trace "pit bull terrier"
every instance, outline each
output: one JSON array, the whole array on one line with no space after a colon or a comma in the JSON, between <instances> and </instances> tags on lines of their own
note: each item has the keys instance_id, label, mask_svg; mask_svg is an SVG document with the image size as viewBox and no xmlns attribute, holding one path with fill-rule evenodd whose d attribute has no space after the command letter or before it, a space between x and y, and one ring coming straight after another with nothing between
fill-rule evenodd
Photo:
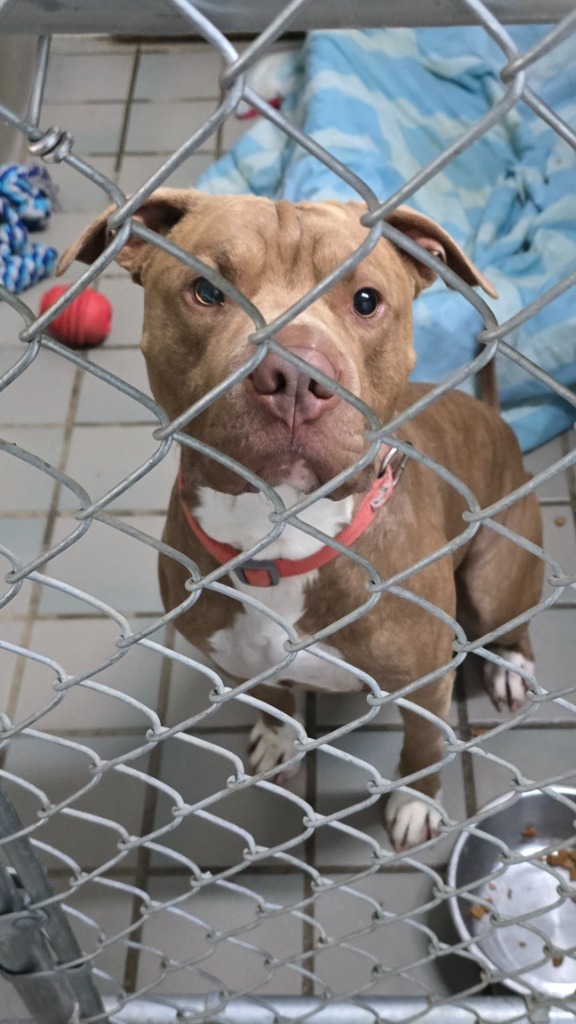
<instances>
[{"instance_id":1,"label":"pit bull terrier","mask_svg":"<svg viewBox=\"0 0 576 1024\"><path fill-rule=\"evenodd\" d=\"M352 466L369 450L364 414L329 387L331 380L367 404L384 424L428 393L427 386L408 382L414 362L411 302L435 279L432 270L383 238L360 264L275 335L285 350L301 361L297 366L273 351L184 427L193 437L236 461L277 490L287 508ZM405 736L397 775L409 781L410 791L394 789L386 807L386 823L396 849L411 847L437 834L441 821L438 768L443 756L441 723L448 713L453 684L454 620L456 615L475 639L514 619L540 600L542 561L485 525L453 552L432 560L401 583L408 596L385 592L367 613L348 622L316 646L370 675L385 692L397 691L419 680L402 712ZM142 205L137 219L219 272L258 308L269 323L350 255L366 238L361 204L275 202L252 196L214 196L162 187ZM171 255L133 234L116 259L145 290L143 346L152 393L173 420L243 365L253 353L253 320L215 284ZM354 470L329 493L301 513L301 519L366 558L384 581L435 554L467 528L462 513L469 507L459 490L424 465L384 445L368 466ZM368 600L368 570L290 523L266 550L223 580L259 602L305 637L351 614ZM170 501L163 541L192 559L206 575L271 532L271 506L247 479L216 459L182 446L180 473ZM490 406L454 390L398 429L396 437L450 470L486 508L527 480L514 433ZM198 602L176 622L184 636L240 682L253 678L286 660L286 629L254 606L206 589ZM363 689L360 676L302 649L289 666L249 692L271 705L251 733L249 760L252 770L279 778L298 766L295 732L273 709L295 716L294 687L333 693ZM525 624L502 632L495 650L507 659L507 667L484 661L485 684L496 706L514 709L522 703L534 662ZM441 259L466 282L495 296L492 286L437 223L403 206L390 215L389 223ZM531 494L498 515L497 521L537 545L542 539L537 499ZM75 259L92 263L110 239L106 210L62 258L60 272ZM173 609L185 599L187 572L180 563L161 553L159 571L165 608ZM430 612L427 602L441 610L442 619Z\"/></svg>"}]
</instances>

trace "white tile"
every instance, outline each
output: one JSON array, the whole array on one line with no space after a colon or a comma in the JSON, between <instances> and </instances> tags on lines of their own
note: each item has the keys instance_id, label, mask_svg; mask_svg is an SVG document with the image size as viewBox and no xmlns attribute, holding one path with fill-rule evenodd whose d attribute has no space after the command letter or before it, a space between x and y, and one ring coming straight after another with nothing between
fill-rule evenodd
<instances>
[{"instance_id":1,"label":"white tile","mask_svg":"<svg viewBox=\"0 0 576 1024\"><path fill-rule=\"evenodd\" d=\"M390 845L384 823L384 799L379 799L363 810L350 813L349 809L360 804L371 796L368 787L374 773L369 770L372 765L383 778L394 779L402 742L402 733L398 731L365 731L351 734L330 744L350 755L350 760L338 758L319 748L317 769L317 811L324 815L339 814L341 821L359 832L358 836L347 835L330 825L319 827L316 833L317 854L316 862L324 871L334 867L370 865L373 857L372 843L363 839L363 833L385 850L390 850ZM457 758L442 769L442 803L449 817L459 822L464 815L464 801L461 765ZM410 851L408 856L424 863L444 863L448 857L453 840L449 835L439 837L430 849L420 852ZM357 762L365 762L367 767Z\"/></svg>"},{"instance_id":2,"label":"white tile","mask_svg":"<svg viewBox=\"0 0 576 1024\"><path fill-rule=\"evenodd\" d=\"M7 549L20 565L26 564L41 553L46 526L46 517L41 515L33 518L6 517L0 518L0 544ZM32 584L24 580L18 596L13 595L13 599L0 613L1 617L21 614L23 609L27 609ZM0 588L0 594L4 597L8 592L10 588L4 577L6 573L12 570L12 560L2 554L2 584Z\"/></svg>"},{"instance_id":3,"label":"white tile","mask_svg":"<svg viewBox=\"0 0 576 1024\"><path fill-rule=\"evenodd\" d=\"M202 126L215 110L216 106L215 101L200 100L191 102L145 103L139 102L132 105L125 149L129 153L170 153L181 146L194 132ZM203 142L202 149L213 151L215 134Z\"/></svg>"},{"instance_id":4,"label":"white tile","mask_svg":"<svg viewBox=\"0 0 576 1024\"><path fill-rule=\"evenodd\" d=\"M133 65L133 59L130 53L60 54L56 52L50 59L45 92L45 102L50 104L71 103L79 104L105 100L118 102L127 101Z\"/></svg>"},{"instance_id":5,"label":"white tile","mask_svg":"<svg viewBox=\"0 0 576 1024\"><path fill-rule=\"evenodd\" d=\"M523 457L526 470L535 475L549 468L564 456L563 438L557 437ZM562 472L554 475L551 480L539 487L536 492L539 500L546 499L560 501L565 501L569 499L568 483L566 473Z\"/></svg>"},{"instance_id":6,"label":"white tile","mask_svg":"<svg viewBox=\"0 0 576 1024\"><path fill-rule=\"evenodd\" d=\"M35 467L9 451L0 450L0 477L2 481L2 511L9 513L27 511L47 511L50 505L55 484L54 479L40 468ZM50 427L36 428L19 425L5 430L3 439L57 468L62 458L64 442L64 431L62 427Z\"/></svg>"},{"instance_id":7,"label":"white tile","mask_svg":"<svg viewBox=\"0 0 576 1024\"><path fill-rule=\"evenodd\" d=\"M302 993L303 974L301 957L303 924L296 911L275 912L277 907L290 907L302 899L303 885L301 878L289 875L266 876L244 873L234 879L234 888L213 883L188 897L190 880L152 880L149 893L158 905L146 918L142 941L145 948L141 953L138 987L154 984L154 993L198 994L223 989L231 994L248 992L260 995L297 995ZM289 960L289 966L272 967L269 962ZM172 909L161 906L172 903Z\"/></svg>"},{"instance_id":8,"label":"white tile","mask_svg":"<svg viewBox=\"0 0 576 1024\"><path fill-rule=\"evenodd\" d=\"M519 776L542 785L552 782L558 776L568 772L570 777L565 781L573 786L576 780L576 762L574 756L574 732L570 729L544 729L533 730L517 728L494 735L488 733L482 737L479 746L482 753L473 755L473 767L479 807L503 794L515 791Z\"/></svg>"},{"instance_id":9,"label":"white tile","mask_svg":"<svg viewBox=\"0 0 576 1024\"><path fill-rule=\"evenodd\" d=\"M565 700L576 705L576 683L574 672L574 660L572 656L572 647L576 624L576 609L566 609L554 608L536 617L531 626L531 633L537 666L541 666L537 676L544 687L550 691L552 697L561 690L566 692ZM548 718L562 720L571 716L576 724L576 706L573 713L558 707L551 700L542 704L539 719L544 721Z\"/></svg>"},{"instance_id":10,"label":"white tile","mask_svg":"<svg viewBox=\"0 0 576 1024\"><path fill-rule=\"evenodd\" d=\"M0 351L0 372L4 374L18 363L24 355L27 347L26 343L19 341L19 334L26 327L26 323L17 311L6 302L0 302L0 336L2 343ZM26 293L15 298L26 301Z\"/></svg>"},{"instance_id":11,"label":"white tile","mask_svg":"<svg viewBox=\"0 0 576 1024\"><path fill-rule=\"evenodd\" d=\"M125 106L122 102L96 103L85 104L73 102L73 96L72 101L64 104L46 103L43 107L40 127L45 130L55 126L72 134L74 140L73 153L81 157L94 154L98 155L116 153L119 146Z\"/></svg>"},{"instance_id":12,"label":"white tile","mask_svg":"<svg viewBox=\"0 0 576 1024\"><path fill-rule=\"evenodd\" d=\"M74 730L86 728L103 730L136 729L143 731L154 724L145 709L156 710L162 669L162 659L160 655L139 645L129 648L118 661L98 672L98 668L120 652L115 642L120 636L119 625L111 620L37 620L29 644L30 651L55 661L69 677L91 672L87 680L59 694L52 686L59 680L53 668L36 660L27 658L19 691L16 720L22 721L46 707L58 696L62 699L41 720L38 727L48 730ZM137 620L132 624L135 631L145 627L148 620ZM161 634L154 637L161 643Z\"/></svg>"},{"instance_id":13,"label":"white tile","mask_svg":"<svg viewBox=\"0 0 576 1024\"><path fill-rule=\"evenodd\" d=\"M43 570L45 574L78 588L126 614L160 615L161 603L157 579L157 554L154 548L111 527L94 521L84 535L70 547L59 555ZM45 584L40 600L40 615L68 614L77 615L96 614L95 609L89 602L66 594ZM131 525L156 539L160 537L164 521L162 516L135 516L130 518ZM54 533L53 546L71 535L78 524L74 519L63 515L57 522Z\"/></svg>"},{"instance_id":14,"label":"white tile","mask_svg":"<svg viewBox=\"0 0 576 1024\"><path fill-rule=\"evenodd\" d=\"M51 165L50 174L53 183L57 190L58 209L55 214L56 220L64 213L73 213L80 212L85 213L86 223L95 212L109 204L108 196L96 182L65 163ZM99 157L93 156L87 161L94 170L114 181L115 167L115 158L111 156L107 157Z\"/></svg>"},{"instance_id":15,"label":"white tile","mask_svg":"<svg viewBox=\"0 0 576 1024\"><path fill-rule=\"evenodd\" d=\"M166 156L148 156L142 155L134 156L130 154L123 156L119 178L119 186L128 194L132 194L148 181L151 176L161 167ZM216 159L216 152L209 150L195 153L186 159L162 184L172 187L183 188L192 187L201 175L206 172L211 165Z\"/></svg>"},{"instance_id":16,"label":"white tile","mask_svg":"<svg viewBox=\"0 0 576 1024\"><path fill-rule=\"evenodd\" d=\"M224 702L214 711L214 705L210 699L213 684L209 677L193 666L174 661L171 669L169 695L167 711L167 723L172 727L196 715L204 715L210 707L214 712L194 726L199 730L205 727L218 729L231 726L244 729L253 725L256 720L257 712L246 704L234 699ZM174 645L176 651L200 665L205 665L218 672L224 685L234 686L234 682L230 680L199 650L191 645L177 633ZM201 614L200 607L197 613Z\"/></svg>"},{"instance_id":17,"label":"white tile","mask_svg":"<svg viewBox=\"0 0 576 1024\"><path fill-rule=\"evenodd\" d=\"M86 736L69 737L66 741L54 738L49 741L41 737L16 736L9 743L5 767L6 775L4 782L6 792L25 828L31 828L31 835L73 859L83 869L101 867L118 857L125 834L140 835L143 809L148 785L146 781L119 770L111 770L95 774L94 765L134 751L142 745L145 736L141 733L114 737ZM147 771L148 757L139 757L129 762L135 770ZM121 864L126 865L135 863L136 852L130 849L122 857Z\"/></svg>"},{"instance_id":18,"label":"white tile","mask_svg":"<svg viewBox=\"0 0 576 1024\"><path fill-rule=\"evenodd\" d=\"M565 574L572 576L576 575L576 530L570 506L558 504L542 507L542 513L544 528L544 548L547 553L558 562L561 569ZM576 604L576 586L568 587L563 589L560 599L563 603ZM544 575L549 575L548 569Z\"/></svg>"},{"instance_id":19,"label":"white tile","mask_svg":"<svg viewBox=\"0 0 576 1024\"><path fill-rule=\"evenodd\" d=\"M69 362L53 352L41 348L33 361L0 395L0 423L26 425L36 424L49 425L64 424L67 419L75 374L75 369Z\"/></svg>"},{"instance_id":20,"label":"white tile","mask_svg":"<svg viewBox=\"0 0 576 1024\"><path fill-rule=\"evenodd\" d=\"M94 980L96 987L102 996L121 996L124 979L125 963L130 936L120 938L121 933L128 929L131 923L134 898L130 888L117 881L111 882L105 879L97 879L77 886L74 892L66 896L63 906L82 952L87 957L95 973Z\"/></svg>"},{"instance_id":21,"label":"white tile","mask_svg":"<svg viewBox=\"0 0 576 1024\"><path fill-rule=\"evenodd\" d=\"M140 60L134 95L135 100L186 100L215 99L219 94L218 79L223 60L217 51L205 45L191 44L186 50L167 53L143 53Z\"/></svg>"},{"instance_id":22,"label":"white tile","mask_svg":"<svg viewBox=\"0 0 576 1024\"><path fill-rule=\"evenodd\" d=\"M161 444L152 437L153 431L157 426L157 421L151 421L149 426L133 426L127 423L120 426L79 426L74 430L66 466L66 473L87 490L93 501L97 500L150 460L155 458ZM178 469L178 459L175 445L141 480L134 484L108 507L109 511L120 509L140 512L145 511L162 511L167 508L170 494ZM62 495L62 508L78 508L78 499L67 493Z\"/></svg>"},{"instance_id":23,"label":"white tile","mask_svg":"<svg viewBox=\"0 0 576 1024\"><path fill-rule=\"evenodd\" d=\"M350 883L342 878L345 889L337 886L320 892L314 906L314 917L329 939L326 943L318 942L314 965L317 995L326 991L340 997L356 990L371 996L415 997L448 995L462 991L479 981L479 971L466 960L455 955L439 957L433 942L433 936L440 944L456 941L445 901L440 903L434 890L434 879L422 872L412 870L404 872L382 872ZM329 881L337 883L340 878L332 876Z\"/></svg>"},{"instance_id":24,"label":"white tile","mask_svg":"<svg viewBox=\"0 0 576 1024\"><path fill-rule=\"evenodd\" d=\"M111 384L100 379L88 372L83 375L76 413L77 424L124 423L149 421L157 427L158 421L155 415L139 402L128 396ZM90 353L90 362L121 379L150 397L150 392L144 358L136 348L124 349L104 347Z\"/></svg>"},{"instance_id":25,"label":"white tile","mask_svg":"<svg viewBox=\"0 0 576 1024\"><path fill-rule=\"evenodd\" d=\"M137 46L135 42L126 41L109 35L83 35L62 33L54 36L52 40L51 51L54 54L79 55L129 53L136 53Z\"/></svg>"},{"instance_id":26,"label":"white tile","mask_svg":"<svg viewBox=\"0 0 576 1024\"><path fill-rule=\"evenodd\" d=\"M2 682L0 686L0 712L7 715L14 722L14 710L15 688L14 679L15 673L20 664L20 655L7 650L4 646L0 646L0 678ZM22 646L24 635L24 624L20 621L3 621L0 638L3 644L11 644L17 646Z\"/></svg>"},{"instance_id":27,"label":"white tile","mask_svg":"<svg viewBox=\"0 0 576 1024\"><path fill-rule=\"evenodd\" d=\"M3 630L6 623L12 621L22 621L28 618L30 611L30 604L33 593L33 586L25 580L8 601L0 607L0 618ZM7 584L3 584L0 593L3 601L8 594L9 588ZM0 563L3 569L7 564L2 557L0 557Z\"/></svg>"},{"instance_id":28,"label":"white tile","mask_svg":"<svg viewBox=\"0 0 576 1024\"><path fill-rule=\"evenodd\" d=\"M188 808L181 816L174 817L174 797L161 794L158 802L155 828L164 828L177 820L177 827L165 832L158 841L168 852L165 857L153 856L154 863L164 868L170 863L169 850L177 851L201 866L214 870L223 865L235 865L244 863L246 850L253 844L269 849L281 844L294 842L291 853L302 856L302 839L306 831L303 821L306 811L302 801L306 783L305 767L284 787L263 787L250 785L237 791L229 790L228 781L235 773L235 765L229 754L239 758L248 771L247 752L248 733L228 732L198 733L186 738L171 738L162 744L162 761L160 775L164 783L177 792ZM213 819L206 820L196 813L204 799L208 801L206 809Z\"/></svg>"}]
</instances>

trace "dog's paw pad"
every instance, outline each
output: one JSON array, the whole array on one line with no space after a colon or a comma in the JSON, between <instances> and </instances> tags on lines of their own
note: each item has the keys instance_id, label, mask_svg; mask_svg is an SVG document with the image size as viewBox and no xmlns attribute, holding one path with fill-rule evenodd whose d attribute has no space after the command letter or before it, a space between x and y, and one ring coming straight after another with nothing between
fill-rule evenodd
<instances>
[{"instance_id":1,"label":"dog's paw pad","mask_svg":"<svg viewBox=\"0 0 576 1024\"><path fill-rule=\"evenodd\" d=\"M295 730L286 724L279 723L277 727L273 727L260 719L251 730L248 747L249 763L252 770L255 774L265 772L290 760L297 753L294 743L297 735ZM295 776L301 766L299 761L274 776L273 781L282 783Z\"/></svg>"},{"instance_id":2,"label":"dog's paw pad","mask_svg":"<svg viewBox=\"0 0 576 1024\"><path fill-rule=\"evenodd\" d=\"M410 794L396 791L391 794L386 807L386 824L394 847L398 852L416 846L433 838L439 834L442 817L441 812L425 801Z\"/></svg>"},{"instance_id":3,"label":"dog's paw pad","mask_svg":"<svg viewBox=\"0 0 576 1024\"><path fill-rule=\"evenodd\" d=\"M502 648L494 648L494 652L510 663L508 667L499 665L493 662L485 662L484 669L484 684L492 702L498 711L508 710L515 711L522 705L529 687L521 672L532 674L534 670L534 663L519 652ZM522 671L514 671L515 667Z\"/></svg>"}]
</instances>

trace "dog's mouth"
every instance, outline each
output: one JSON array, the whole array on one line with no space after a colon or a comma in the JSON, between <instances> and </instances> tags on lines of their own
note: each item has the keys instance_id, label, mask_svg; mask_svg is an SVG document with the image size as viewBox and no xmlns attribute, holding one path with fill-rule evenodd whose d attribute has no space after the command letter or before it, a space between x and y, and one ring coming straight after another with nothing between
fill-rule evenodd
<instances>
[{"instance_id":1,"label":"dog's mouth","mask_svg":"<svg viewBox=\"0 0 576 1024\"><path fill-rule=\"evenodd\" d=\"M327 496L334 501L368 489L372 483L375 468L371 465L354 473L354 468L363 451L344 453L341 446L333 444L328 455L324 445L320 447L298 444L277 443L278 438L261 436L259 440L252 438L250 442L231 446L219 444L219 449L269 486L275 488L287 484L302 494L309 494L333 480L346 470L350 470L350 476L340 483ZM241 473L214 459L185 450L186 474L192 482L235 495L261 490L258 486Z\"/></svg>"},{"instance_id":2,"label":"dog's mouth","mask_svg":"<svg viewBox=\"0 0 576 1024\"><path fill-rule=\"evenodd\" d=\"M345 471L350 470L350 476L327 496L335 500L363 490L371 485L374 470L371 465L354 473L354 469L365 448L345 452L341 444L313 443L310 438L305 444L295 436L289 445L271 444L264 451L261 446L247 464L251 470L271 487L289 485L303 494L308 494L331 481ZM246 489L257 489L248 483Z\"/></svg>"},{"instance_id":3,"label":"dog's mouth","mask_svg":"<svg viewBox=\"0 0 576 1024\"><path fill-rule=\"evenodd\" d=\"M305 494L310 493L324 482L318 473L305 458L296 455L292 458L286 457L276 458L255 469L256 474L272 487L284 485L290 485L300 492Z\"/></svg>"}]
</instances>

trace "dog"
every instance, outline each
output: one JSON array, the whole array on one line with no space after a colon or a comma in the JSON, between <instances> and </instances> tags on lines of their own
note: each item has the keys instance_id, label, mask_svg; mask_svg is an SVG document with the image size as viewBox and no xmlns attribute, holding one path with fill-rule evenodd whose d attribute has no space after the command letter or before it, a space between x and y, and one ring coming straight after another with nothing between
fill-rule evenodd
<instances>
[{"instance_id":1,"label":"dog","mask_svg":"<svg viewBox=\"0 0 576 1024\"><path fill-rule=\"evenodd\" d=\"M462 514L469 506L461 490L406 452L424 453L459 479L484 509L528 480L514 434L493 407L458 391L451 391L403 424L396 435L401 451L385 446L367 461L366 418L360 405L345 400L341 388L366 404L384 425L428 394L430 386L408 382L415 362L412 332L412 302L435 278L434 271L385 238L353 269L274 335L291 360L271 349L249 372L240 373L254 353L254 321L222 288L169 253L133 233L116 258L146 293L142 345L153 395L173 421L234 372L235 383L209 403L183 428L187 434L246 468L246 476L203 451L182 445L180 472L171 495L163 540L208 574L240 552L248 551L272 530L271 507L254 486L254 475L276 490L287 509L337 477L333 489L301 512L300 519L356 551L385 581L424 561L420 569L402 580L405 596L386 590L363 616L353 617L369 598L367 569L291 523L246 565L224 577L224 581L262 604L304 638L342 619L342 625L313 648L351 664L358 674L303 648L289 663L286 629L255 606L210 589L176 621L181 633L240 683L285 665L249 691L270 706L250 734L249 761L252 771L279 779L292 773L301 759L287 715L295 719L295 688L332 693L363 690L362 672L388 693L417 682L401 709L405 735L397 774L409 787L394 788L386 804L386 823L395 849L402 850L433 838L441 827L439 766L443 758L442 723L449 711L454 679L454 619L465 622L468 638L479 638L517 618L541 599L542 560L485 524L448 554L442 549L468 528ZM211 196L196 191L160 188L142 204L135 219L224 276L271 322L347 258L366 239L361 203L272 201L254 196ZM524 699L534 661L526 625L517 623L499 635L494 650L507 664L484 660L485 683L496 707L515 709ZM430 219L406 207L397 208L388 223L440 259L466 282L494 296L493 287L445 231ZM531 493L498 514L497 522L537 546L542 542L538 503ZM109 242L107 209L60 259L60 273L76 259L91 264ZM174 609L186 598L188 572L180 562L161 552L158 568L165 609Z\"/></svg>"}]
</instances>

